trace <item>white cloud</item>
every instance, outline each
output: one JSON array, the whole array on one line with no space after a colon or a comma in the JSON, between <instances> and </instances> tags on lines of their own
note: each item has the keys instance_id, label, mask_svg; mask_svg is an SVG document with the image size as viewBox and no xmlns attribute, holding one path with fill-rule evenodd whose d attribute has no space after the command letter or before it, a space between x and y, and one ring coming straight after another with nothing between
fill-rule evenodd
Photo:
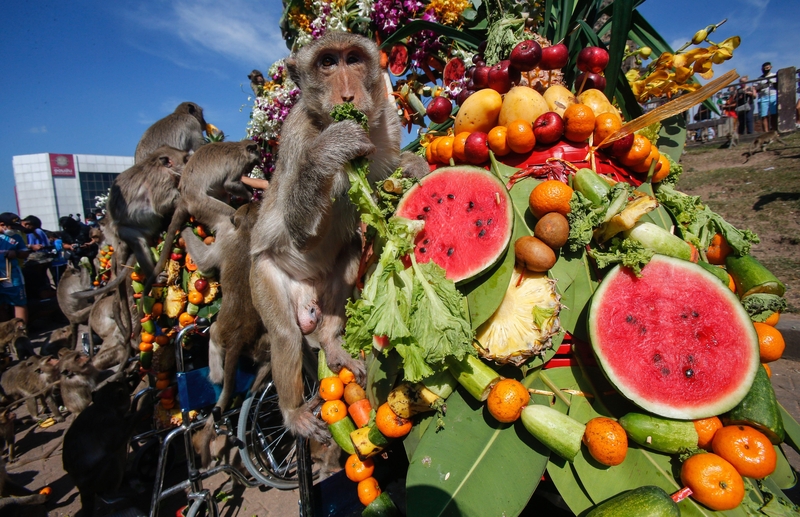
<instances>
[{"instance_id":1,"label":"white cloud","mask_svg":"<svg viewBox=\"0 0 800 517\"><path fill-rule=\"evenodd\" d=\"M196 57L198 53L211 52L252 66L253 61L267 65L289 53L277 27L283 6L276 0L269 0L265 3L257 3L244 0L231 0L224 2L214 2L206 0L187 1L181 0L175 2L140 5L136 11L126 11L125 18L151 33L157 32L163 35L177 35L189 48L177 48L167 45L163 47L143 43L141 50L159 55L184 68L197 70Z\"/></svg>"},{"instance_id":2,"label":"white cloud","mask_svg":"<svg viewBox=\"0 0 800 517\"><path fill-rule=\"evenodd\" d=\"M47 127L43 125L42 126L32 127L28 130L29 133L36 134L40 134L47 133Z\"/></svg>"}]
</instances>

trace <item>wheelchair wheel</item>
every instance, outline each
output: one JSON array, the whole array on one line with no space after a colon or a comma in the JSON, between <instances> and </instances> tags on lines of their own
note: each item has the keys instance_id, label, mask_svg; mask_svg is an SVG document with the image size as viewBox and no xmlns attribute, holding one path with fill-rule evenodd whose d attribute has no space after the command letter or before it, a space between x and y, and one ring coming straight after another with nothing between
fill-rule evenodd
<instances>
[{"instance_id":1,"label":"wheelchair wheel","mask_svg":"<svg viewBox=\"0 0 800 517\"><path fill-rule=\"evenodd\" d=\"M251 394L244 402L240 411L237 433L243 445L240 451L244 464L252 476L267 486L283 490L298 488L296 439L289 430L284 427L283 420L278 404L278 396L271 378L260 393ZM304 379L305 395L307 400L317 392L316 375L310 376L304 370Z\"/></svg>"}]
</instances>

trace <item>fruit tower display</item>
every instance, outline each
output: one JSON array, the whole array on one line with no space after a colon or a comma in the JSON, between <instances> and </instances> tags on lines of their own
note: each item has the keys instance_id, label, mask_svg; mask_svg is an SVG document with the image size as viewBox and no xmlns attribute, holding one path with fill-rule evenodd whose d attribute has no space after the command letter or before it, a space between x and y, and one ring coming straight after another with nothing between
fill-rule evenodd
<instances>
[{"instance_id":1,"label":"fruit tower display","mask_svg":"<svg viewBox=\"0 0 800 517\"><path fill-rule=\"evenodd\" d=\"M393 1L369 2L286 2L282 26L293 50L328 30L349 30L371 37L381 46L399 115L414 138L407 147L425 157L435 172L416 182L395 176L365 192L362 173L352 172L350 199L362 209L368 237L357 297L348 304L345 348L367 359L367 385L359 386L344 372L331 372L320 357L322 414L336 442L351 455L345 469L369 515L390 514L398 496L387 497L372 474L383 450L408 457L404 505L409 515L519 515L544 479L575 515L790 515L798 510L781 491L794 485L794 475L780 446L799 447L800 428L777 402L764 364L780 356L781 336L773 327L785 305L783 284L749 253L758 236L730 224L696 198L675 189L682 170L679 160L685 141L684 112L736 79L734 70L712 81L715 66L731 58L740 38L734 35L717 44L709 40L721 24L707 26L675 52L627 1L500 2L499 8L465 0ZM278 62L254 107L249 135L265 145L264 171L270 170L281 122L298 93ZM655 100L662 105L645 114L640 103Z\"/></svg>"}]
</instances>

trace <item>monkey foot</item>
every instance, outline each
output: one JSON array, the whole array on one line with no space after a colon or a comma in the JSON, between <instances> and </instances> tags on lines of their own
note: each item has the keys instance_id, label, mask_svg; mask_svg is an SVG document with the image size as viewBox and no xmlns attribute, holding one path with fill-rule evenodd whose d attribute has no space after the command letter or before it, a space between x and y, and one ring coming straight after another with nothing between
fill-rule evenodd
<instances>
[{"instance_id":1,"label":"monkey foot","mask_svg":"<svg viewBox=\"0 0 800 517\"><path fill-rule=\"evenodd\" d=\"M296 436L306 437L317 441L323 444L329 444L331 436L324 422L313 414L307 403L299 408L292 410L286 414L284 418L286 427Z\"/></svg>"}]
</instances>

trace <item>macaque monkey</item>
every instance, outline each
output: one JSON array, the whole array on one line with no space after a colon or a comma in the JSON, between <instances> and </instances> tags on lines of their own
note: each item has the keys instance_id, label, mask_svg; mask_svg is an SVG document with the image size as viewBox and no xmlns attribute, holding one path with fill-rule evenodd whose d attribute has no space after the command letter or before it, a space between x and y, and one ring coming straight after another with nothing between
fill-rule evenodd
<instances>
[{"instance_id":1,"label":"macaque monkey","mask_svg":"<svg viewBox=\"0 0 800 517\"><path fill-rule=\"evenodd\" d=\"M122 482L124 474L129 442L137 420L137 414L129 414L130 398L127 386L124 382L108 382L92 394L92 403L76 417L64 435L62 459L64 470L73 481L79 490L83 515L89 517L95 513L95 495L111 494L118 490Z\"/></svg>"},{"instance_id":2,"label":"macaque monkey","mask_svg":"<svg viewBox=\"0 0 800 517\"><path fill-rule=\"evenodd\" d=\"M265 79L262 73L258 70L254 69L249 75L248 73L248 78L250 81L250 85L256 98L262 94L262 90L265 84Z\"/></svg>"},{"instance_id":3,"label":"macaque monkey","mask_svg":"<svg viewBox=\"0 0 800 517\"><path fill-rule=\"evenodd\" d=\"M171 217L179 198L178 183L189 155L184 151L162 145L144 161L136 164L119 175L112 185L107 204L108 213L105 231L115 250L114 263L116 277L101 289L73 294L79 298L97 297L115 288L119 288L119 311L123 335L130 339L132 327L128 326L131 310L125 281L128 277L135 258L146 276L151 277L154 266L149 247L152 241L162 230L165 218Z\"/></svg>"},{"instance_id":4,"label":"macaque monkey","mask_svg":"<svg viewBox=\"0 0 800 517\"><path fill-rule=\"evenodd\" d=\"M61 381L60 386L61 398L65 407L72 413L76 415L82 411L90 404L93 392L96 386L96 382L100 372L95 368L87 354L74 350L62 349L59 353L58 369Z\"/></svg>"},{"instance_id":5,"label":"macaque monkey","mask_svg":"<svg viewBox=\"0 0 800 517\"><path fill-rule=\"evenodd\" d=\"M251 236L251 289L254 304L269 335L272 372L285 425L293 434L323 441L330 439L324 423L309 411L320 402L315 400L303 405L302 359L304 343L323 346L329 367L335 372L346 366L363 383L365 376L364 364L350 356L342 347L346 302L355 284L361 253L361 241L358 212L348 199L349 182L345 170L351 160L365 155L369 160L369 183L384 179L399 167L404 167L406 174L421 176L429 169L420 157L400 153L401 125L394 104L389 98L379 63L380 57L375 43L363 37L343 32L328 31L325 36L305 46L285 61L290 75L301 91L301 97L292 109L283 125L277 164ZM351 102L368 117L369 133L353 120L334 122L329 113L337 104ZM318 323L313 333L304 338L297 316L297 307L311 301L319 308Z\"/></svg>"},{"instance_id":6,"label":"macaque monkey","mask_svg":"<svg viewBox=\"0 0 800 517\"><path fill-rule=\"evenodd\" d=\"M756 138L750 146L749 150L743 153L744 160L743 163L747 163L747 162L751 156L759 152L765 152L768 146L776 141L786 146L786 142L781 139L779 134L776 130L768 133L763 134Z\"/></svg>"},{"instance_id":7,"label":"macaque monkey","mask_svg":"<svg viewBox=\"0 0 800 517\"><path fill-rule=\"evenodd\" d=\"M7 408L0 413L0 442L8 451L8 461L12 462L16 461L15 452L15 429L16 415Z\"/></svg>"},{"instance_id":8,"label":"macaque monkey","mask_svg":"<svg viewBox=\"0 0 800 517\"><path fill-rule=\"evenodd\" d=\"M6 370L0 378L0 387L4 395L12 400L16 400L25 397L29 397L44 391L43 393L28 399L26 405L30 416L35 419L39 413L37 401L42 398L50 410L54 419L60 422L64 419L54 398L53 389L53 383L58 380L57 360L53 358L34 355Z\"/></svg>"},{"instance_id":9,"label":"macaque monkey","mask_svg":"<svg viewBox=\"0 0 800 517\"><path fill-rule=\"evenodd\" d=\"M232 195L249 201L252 195L242 182L242 176L250 172L260 159L259 145L249 139L238 142L218 142L210 143L197 150L188 160L181 177L179 188L180 196L175 211L168 229L160 258L154 270L145 283L144 292L148 292L155 278L163 269L170 255L175 236L191 215L197 221L213 230L220 241L225 241L225 234L234 231L231 220L236 210L227 203L228 196Z\"/></svg>"},{"instance_id":10,"label":"macaque monkey","mask_svg":"<svg viewBox=\"0 0 800 517\"><path fill-rule=\"evenodd\" d=\"M0 514L6 515L4 508L16 505L36 505L43 504L47 501L48 495L41 493L36 493L29 490L23 486L11 480L7 472L5 460L0 455Z\"/></svg>"},{"instance_id":11,"label":"macaque monkey","mask_svg":"<svg viewBox=\"0 0 800 517\"><path fill-rule=\"evenodd\" d=\"M102 343L98 352L92 359L92 364L99 370L105 370L121 363L127 359L128 354L126 350L127 342L123 335L114 313L118 301L117 296L104 296L93 304L88 323L92 331L102 339Z\"/></svg>"},{"instance_id":12,"label":"macaque monkey","mask_svg":"<svg viewBox=\"0 0 800 517\"><path fill-rule=\"evenodd\" d=\"M161 146L168 146L182 150L186 152L194 151L204 145L203 131L206 130L207 124L203 116L203 109L195 103L185 102L179 105L173 113L157 121L145 131L137 146L134 159L137 164L145 160Z\"/></svg>"},{"instance_id":13,"label":"macaque monkey","mask_svg":"<svg viewBox=\"0 0 800 517\"><path fill-rule=\"evenodd\" d=\"M92 285L91 271L82 265L76 267L69 262L65 271L58 284L56 295L61 312L67 317L73 340L65 346L73 350L77 346L78 332L78 326L87 322L92 305L88 299L77 299L73 294L91 289Z\"/></svg>"},{"instance_id":14,"label":"macaque monkey","mask_svg":"<svg viewBox=\"0 0 800 517\"><path fill-rule=\"evenodd\" d=\"M28 336L26 324L24 320L20 318L14 318L6 322L0 323L0 351L9 352L19 360L23 360L33 355L32 345Z\"/></svg>"}]
</instances>

